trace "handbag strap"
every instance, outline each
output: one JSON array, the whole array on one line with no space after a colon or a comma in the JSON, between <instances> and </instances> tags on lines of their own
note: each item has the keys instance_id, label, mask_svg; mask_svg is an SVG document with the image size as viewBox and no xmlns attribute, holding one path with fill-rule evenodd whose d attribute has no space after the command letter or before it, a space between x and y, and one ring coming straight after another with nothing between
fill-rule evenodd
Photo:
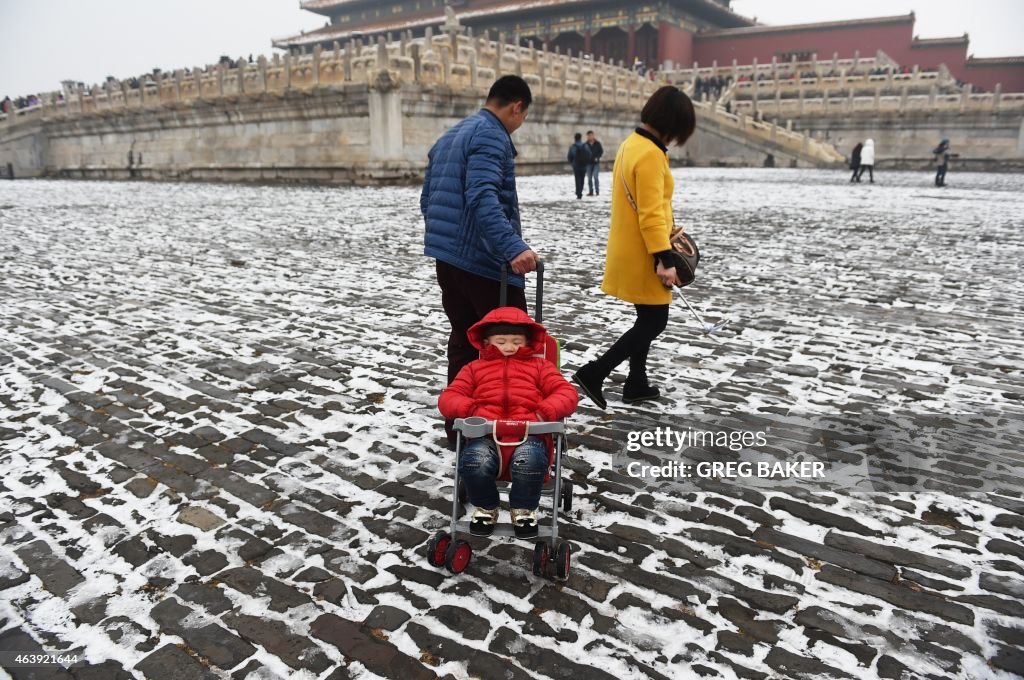
<instances>
[{"instance_id":1,"label":"handbag strap","mask_svg":"<svg viewBox=\"0 0 1024 680\"><path fill-rule=\"evenodd\" d=\"M624 149L620 146L619 155L616 161L620 169L620 177L627 199L639 218L639 211L638 206L633 196L628 187L624 173ZM672 214L672 224L670 227L670 235L675 229L675 225L674 214Z\"/></svg>"},{"instance_id":2,"label":"handbag strap","mask_svg":"<svg viewBox=\"0 0 1024 680\"><path fill-rule=\"evenodd\" d=\"M620 149L619 159L617 159L620 169L620 176L624 189L626 193L627 199L634 210L639 215L638 205L628 187L624 173L624 149Z\"/></svg>"}]
</instances>

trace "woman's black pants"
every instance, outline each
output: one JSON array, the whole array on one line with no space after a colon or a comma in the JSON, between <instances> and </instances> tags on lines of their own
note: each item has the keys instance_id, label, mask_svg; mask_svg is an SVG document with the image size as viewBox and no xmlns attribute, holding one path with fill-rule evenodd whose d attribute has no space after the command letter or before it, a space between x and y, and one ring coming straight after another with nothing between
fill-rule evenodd
<instances>
[{"instance_id":1,"label":"woman's black pants","mask_svg":"<svg viewBox=\"0 0 1024 680\"><path fill-rule=\"evenodd\" d=\"M666 329L670 305L635 305L637 317L633 326L627 331L600 357L591 364L596 374L604 379L620 364L627 359L629 360L629 374L626 383L638 386L647 385L646 362L651 343Z\"/></svg>"}]
</instances>

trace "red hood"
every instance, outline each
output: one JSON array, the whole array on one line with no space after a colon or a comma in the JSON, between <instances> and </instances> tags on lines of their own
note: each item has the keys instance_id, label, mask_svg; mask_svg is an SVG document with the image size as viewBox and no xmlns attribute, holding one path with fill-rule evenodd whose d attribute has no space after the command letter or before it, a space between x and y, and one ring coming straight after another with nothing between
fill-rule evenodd
<instances>
[{"instance_id":1,"label":"red hood","mask_svg":"<svg viewBox=\"0 0 1024 680\"><path fill-rule=\"evenodd\" d=\"M530 343L513 356L530 356L544 352L546 329L540 324L534 321L530 316L520 309L515 307L500 307L491 311L467 331L467 336L472 345L482 352L484 351L483 336L483 327L492 323L505 323L525 325L531 327Z\"/></svg>"}]
</instances>

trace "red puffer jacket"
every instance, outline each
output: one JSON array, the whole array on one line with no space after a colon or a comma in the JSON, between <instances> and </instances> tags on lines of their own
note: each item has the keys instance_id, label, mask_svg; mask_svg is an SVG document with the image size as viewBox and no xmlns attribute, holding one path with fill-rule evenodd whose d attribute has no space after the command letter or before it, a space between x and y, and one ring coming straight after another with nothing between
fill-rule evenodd
<instances>
[{"instance_id":1,"label":"red puffer jacket","mask_svg":"<svg viewBox=\"0 0 1024 680\"><path fill-rule=\"evenodd\" d=\"M441 393L438 406L441 413L447 418L460 418L478 416L491 420L555 421L566 417L575 411L578 401L576 389L564 378L552 362L536 355L543 350L546 330L523 311L513 307L501 307L492 311L468 330L467 335L473 346L481 350L481 357L463 368L452 383ZM505 358L496 347L483 344L483 327L492 323L507 323L529 325L532 329L531 342L513 355Z\"/></svg>"}]
</instances>

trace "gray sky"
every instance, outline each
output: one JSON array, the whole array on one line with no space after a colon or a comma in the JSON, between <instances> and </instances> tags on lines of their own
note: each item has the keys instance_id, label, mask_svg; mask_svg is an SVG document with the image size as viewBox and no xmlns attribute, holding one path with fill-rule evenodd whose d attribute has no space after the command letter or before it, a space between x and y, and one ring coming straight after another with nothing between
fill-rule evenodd
<instances>
[{"instance_id":1,"label":"gray sky","mask_svg":"<svg viewBox=\"0 0 1024 680\"><path fill-rule=\"evenodd\" d=\"M91 83L102 82L106 76L127 77L151 71L155 67L170 70L215 62L223 54L233 57L273 53L271 39L323 26L323 18L300 9L298 0L0 0L0 98L58 89L60 80L69 79ZM977 56L1011 56L1024 54L1021 29L1024 24L1024 0L859 0L853 3L815 0L733 0L732 6L738 12L769 24L800 23L904 14L916 9L916 32L922 37L945 37L969 32L971 39L970 51Z\"/></svg>"}]
</instances>

